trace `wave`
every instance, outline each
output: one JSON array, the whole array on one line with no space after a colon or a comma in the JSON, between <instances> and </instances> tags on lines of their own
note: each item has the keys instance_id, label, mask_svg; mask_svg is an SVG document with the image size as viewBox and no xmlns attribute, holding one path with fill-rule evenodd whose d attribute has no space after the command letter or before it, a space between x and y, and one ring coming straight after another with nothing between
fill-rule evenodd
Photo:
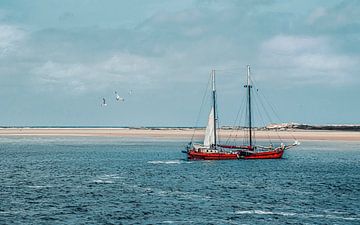
<instances>
[{"instance_id":1,"label":"wave","mask_svg":"<svg viewBox=\"0 0 360 225\"><path fill-rule=\"evenodd\" d=\"M24 213L24 211L0 211L0 214L17 214Z\"/></svg>"},{"instance_id":2,"label":"wave","mask_svg":"<svg viewBox=\"0 0 360 225\"><path fill-rule=\"evenodd\" d=\"M27 186L27 187L36 189L45 188L50 188L54 186L46 185L29 185L31 186Z\"/></svg>"},{"instance_id":3,"label":"wave","mask_svg":"<svg viewBox=\"0 0 360 225\"><path fill-rule=\"evenodd\" d=\"M99 177L102 178L103 177L105 179L117 179L124 178L124 177L119 176L116 174L106 174L104 175Z\"/></svg>"},{"instance_id":4,"label":"wave","mask_svg":"<svg viewBox=\"0 0 360 225\"><path fill-rule=\"evenodd\" d=\"M358 217L353 217L339 216L332 214L313 214L303 213L283 212L266 211L260 210L238 210L240 211L236 211L235 214L249 214L266 215L270 215L289 216L301 217L310 218L322 218L333 219L350 220L354 221L355 220L360 220L360 218Z\"/></svg>"},{"instance_id":5,"label":"wave","mask_svg":"<svg viewBox=\"0 0 360 225\"><path fill-rule=\"evenodd\" d=\"M295 216L296 214L297 213L285 212L274 212L270 211L256 210L246 210L242 211L236 211L235 214L250 214L267 215L274 215L291 216Z\"/></svg>"},{"instance_id":6,"label":"wave","mask_svg":"<svg viewBox=\"0 0 360 225\"><path fill-rule=\"evenodd\" d=\"M355 221L355 220L359 221L360 219L359 217L353 217L339 216L332 214L302 214L303 216L311 218L322 218L333 219L348 220Z\"/></svg>"},{"instance_id":7,"label":"wave","mask_svg":"<svg viewBox=\"0 0 360 225\"><path fill-rule=\"evenodd\" d=\"M110 184L115 183L113 182L117 179L120 179L124 177L122 177L117 174L104 174L106 175L96 176L96 178L92 180L92 183L101 184Z\"/></svg>"},{"instance_id":8,"label":"wave","mask_svg":"<svg viewBox=\"0 0 360 225\"><path fill-rule=\"evenodd\" d=\"M162 196L171 196L179 198L194 199L196 198L201 199L209 199L212 197L200 195L194 194L190 192L178 191L162 190L158 189L156 192L157 195Z\"/></svg>"},{"instance_id":9,"label":"wave","mask_svg":"<svg viewBox=\"0 0 360 225\"><path fill-rule=\"evenodd\" d=\"M97 180L93 180L92 182L98 184L110 184L114 183L114 182L110 180L106 180L98 179Z\"/></svg>"},{"instance_id":10,"label":"wave","mask_svg":"<svg viewBox=\"0 0 360 225\"><path fill-rule=\"evenodd\" d=\"M190 163L192 162L188 162L184 160L159 160L155 161L149 161L146 163L155 164L179 164L186 163Z\"/></svg>"},{"instance_id":11,"label":"wave","mask_svg":"<svg viewBox=\"0 0 360 225\"><path fill-rule=\"evenodd\" d=\"M161 223L166 224L175 224L184 223L189 224L187 223L192 223L195 222L190 220L186 221L186 220L183 221L179 220L181 221L177 220L176 221L174 220L175 221L169 220L164 220L166 221L162 221Z\"/></svg>"}]
</instances>

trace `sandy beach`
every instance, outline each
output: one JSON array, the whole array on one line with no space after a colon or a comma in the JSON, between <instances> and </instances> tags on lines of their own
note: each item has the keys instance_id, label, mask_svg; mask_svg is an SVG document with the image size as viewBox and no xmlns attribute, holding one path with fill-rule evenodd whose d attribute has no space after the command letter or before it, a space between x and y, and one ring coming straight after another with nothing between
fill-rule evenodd
<instances>
[{"instance_id":1,"label":"sandy beach","mask_svg":"<svg viewBox=\"0 0 360 225\"><path fill-rule=\"evenodd\" d=\"M203 138L204 134L204 129L199 129L195 130L187 128L161 128L157 129L133 128L0 128L0 136L67 136L75 137L77 136L82 137L86 136L101 137L120 137L149 138L172 139L190 139L193 135L197 139ZM277 139L279 135L283 140L296 138L298 140L317 140L340 141L360 141L360 132L350 131L314 131L295 130L291 131L280 131L276 132L262 131L256 131L256 139L269 139L269 134L271 139ZM239 131L235 132L231 130L221 130L218 132L221 138L227 138L230 136L233 138L242 139L245 132Z\"/></svg>"}]
</instances>

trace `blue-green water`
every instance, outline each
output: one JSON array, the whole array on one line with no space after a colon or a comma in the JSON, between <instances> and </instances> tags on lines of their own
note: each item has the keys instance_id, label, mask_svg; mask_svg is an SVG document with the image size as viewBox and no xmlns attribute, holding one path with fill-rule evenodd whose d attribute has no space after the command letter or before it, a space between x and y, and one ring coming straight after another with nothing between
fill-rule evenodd
<instances>
[{"instance_id":1,"label":"blue-green water","mask_svg":"<svg viewBox=\"0 0 360 225\"><path fill-rule=\"evenodd\" d=\"M287 151L282 160L227 161L185 161L181 151L187 141L169 141L110 138L0 138L0 224L159 224L163 223L188 224L360 224L360 142L304 142L299 148Z\"/></svg>"}]
</instances>

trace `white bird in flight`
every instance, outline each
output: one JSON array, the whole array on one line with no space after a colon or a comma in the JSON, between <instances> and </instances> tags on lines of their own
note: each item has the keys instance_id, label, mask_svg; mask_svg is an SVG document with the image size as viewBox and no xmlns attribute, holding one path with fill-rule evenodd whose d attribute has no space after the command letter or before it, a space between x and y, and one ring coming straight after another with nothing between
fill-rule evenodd
<instances>
[{"instance_id":1,"label":"white bird in flight","mask_svg":"<svg viewBox=\"0 0 360 225\"><path fill-rule=\"evenodd\" d=\"M115 92L117 102L118 101L124 101L125 99L119 96L116 90Z\"/></svg>"}]
</instances>

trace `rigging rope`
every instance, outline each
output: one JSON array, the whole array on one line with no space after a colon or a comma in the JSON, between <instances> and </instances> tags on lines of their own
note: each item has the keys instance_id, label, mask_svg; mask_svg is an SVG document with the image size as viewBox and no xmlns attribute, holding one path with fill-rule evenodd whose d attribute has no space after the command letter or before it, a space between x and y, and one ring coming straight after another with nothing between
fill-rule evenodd
<instances>
[{"instance_id":1,"label":"rigging rope","mask_svg":"<svg viewBox=\"0 0 360 225\"><path fill-rule=\"evenodd\" d=\"M232 131L231 131L229 136L227 140L226 139L226 144L229 144L233 134L235 133L236 136L235 137L237 137L237 132L239 129L239 125L237 129L235 126L236 126L239 119L240 118L240 120L241 120L243 112L244 111L243 108L245 104L245 95L244 95L241 101L241 105L240 103L239 108L237 112L236 118L232 126ZM235 142L235 138L234 137L234 142ZM240 114L240 117L239 116Z\"/></svg>"},{"instance_id":2,"label":"rigging rope","mask_svg":"<svg viewBox=\"0 0 360 225\"><path fill-rule=\"evenodd\" d=\"M255 102L255 107L258 111L258 114L260 118L262 124L265 128L266 124L265 121L261 113L261 108L259 107L257 99L255 97L254 104ZM270 144L273 144L272 141L271 137L268 131L265 131L265 133L268 137ZM259 95L257 93L255 94ZM259 89L255 89L257 90ZM259 91L255 91L257 92Z\"/></svg>"},{"instance_id":3,"label":"rigging rope","mask_svg":"<svg viewBox=\"0 0 360 225\"><path fill-rule=\"evenodd\" d=\"M271 122L269 123L274 123L270 115L266 109L265 104L264 106L263 100L258 93L259 99L261 101L259 101L265 113L265 114L269 120ZM282 143L283 141L280 135L279 134L278 130L275 130L275 132L278 138Z\"/></svg>"},{"instance_id":4,"label":"rigging rope","mask_svg":"<svg viewBox=\"0 0 360 225\"><path fill-rule=\"evenodd\" d=\"M281 121L280 117L279 116L276 112L272 104L267 100L266 96L264 96L265 101L267 102L270 107L270 108L273 112L275 116L276 116L279 121ZM297 140L295 136L290 132L289 133L294 140Z\"/></svg>"},{"instance_id":5,"label":"rigging rope","mask_svg":"<svg viewBox=\"0 0 360 225\"><path fill-rule=\"evenodd\" d=\"M263 100L258 92L255 94L257 94L259 101L265 113L265 114L270 122L270 123L274 123L270 115L266 109L265 105L263 104ZM278 138L281 142L283 142L281 137L278 132L278 130L275 130L275 132ZM255 87L255 83L256 83L252 78L251 81L254 85Z\"/></svg>"},{"instance_id":6,"label":"rigging rope","mask_svg":"<svg viewBox=\"0 0 360 225\"><path fill-rule=\"evenodd\" d=\"M215 114L217 115L214 115L216 123L217 133L217 138L218 142L217 142L218 144L221 143L220 136L221 129L220 128L219 121L219 117L218 104L216 100L215 105L216 106L214 106L217 113ZM217 92L215 92L215 97L217 100Z\"/></svg>"},{"instance_id":7,"label":"rigging rope","mask_svg":"<svg viewBox=\"0 0 360 225\"><path fill-rule=\"evenodd\" d=\"M201 113L202 113L203 106L206 98L209 93L208 92L211 81L211 72L205 89L205 90L202 100L199 112L198 113L195 125L191 139L191 143L192 143L195 135L196 129L198 125Z\"/></svg>"}]
</instances>

